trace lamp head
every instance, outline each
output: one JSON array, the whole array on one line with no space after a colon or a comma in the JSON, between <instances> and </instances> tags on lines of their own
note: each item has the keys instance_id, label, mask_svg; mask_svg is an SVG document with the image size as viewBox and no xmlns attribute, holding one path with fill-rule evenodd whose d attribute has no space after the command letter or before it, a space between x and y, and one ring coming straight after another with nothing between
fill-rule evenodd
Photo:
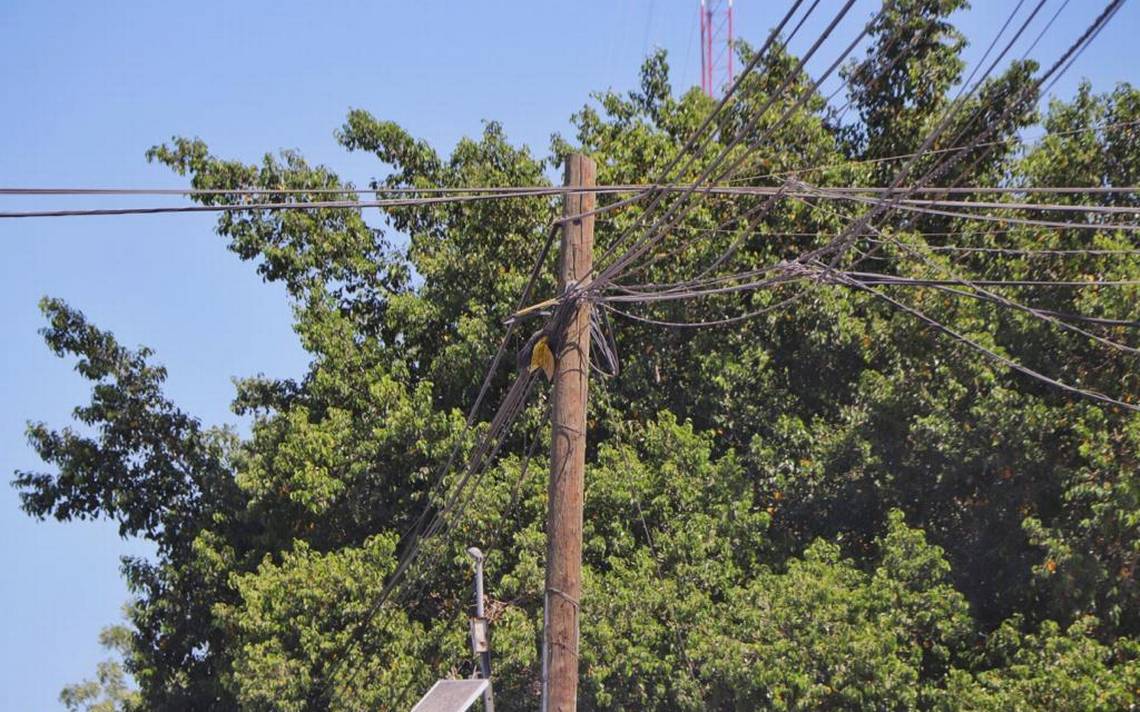
<instances>
[{"instance_id":1,"label":"lamp head","mask_svg":"<svg viewBox=\"0 0 1140 712\"><path fill-rule=\"evenodd\" d=\"M485 557L483 553L479 548L475 547L471 547L467 549L467 553L474 559L479 562L483 561Z\"/></svg>"}]
</instances>

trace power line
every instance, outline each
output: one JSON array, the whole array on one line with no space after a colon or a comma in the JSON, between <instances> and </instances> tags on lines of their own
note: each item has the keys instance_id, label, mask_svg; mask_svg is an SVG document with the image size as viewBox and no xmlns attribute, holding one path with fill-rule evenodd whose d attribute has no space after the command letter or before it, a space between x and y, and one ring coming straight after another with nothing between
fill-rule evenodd
<instances>
[{"instance_id":1,"label":"power line","mask_svg":"<svg viewBox=\"0 0 1140 712\"><path fill-rule=\"evenodd\" d=\"M862 227L886 208L877 208L868 215L852 224L827 245L813 252L801 256L800 260L810 259L829 251L834 252L836 261L843 252L843 246L851 241L851 234L862 230ZM923 142L922 150L927 150L936 139L947 127L951 119L964 103L965 99L959 95L958 99L949 107L940 123ZM872 19L846 51L827 71L799 101L785 113L777 123L782 123L795 107L804 101L822 82L826 77L854 47L869 30L876 19ZM1045 0L1041 0L1033 12L1003 51L994 61L986 71L983 79L991 73L1043 4ZM897 190L914 167L918 156L908 162L895 178L889 190ZM733 172L741 165L748 154L746 153L720 175L722 179ZM660 229L655 239L640 249L640 253L644 253L645 249L654 242L659 241L666 231ZM638 256L637 251L631 249L627 254L626 262ZM792 76L796 75L803 64L805 57L792 72ZM748 129L758 120L758 116L750 122ZM968 93L967 98L977 90L976 86ZM771 101L764 108L764 112L771 105ZM818 40L811 51L818 47ZM765 132L765 136L770 135L771 131ZM702 175L700 180L706 177L707 173ZM831 30L830 26L825 34ZM876 17L880 16L883 10Z\"/></svg>"},{"instance_id":2,"label":"power line","mask_svg":"<svg viewBox=\"0 0 1140 712\"><path fill-rule=\"evenodd\" d=\"M1022 256L1140 256L1140 249L1105 249L1085 248L1063 249L1039 248L1009 248L975 247L951 245L924 245L923 249L935 252L968 253L995 254ZM888 241L869 238L868 241L880 244L889 244ZM950 234L971 234L969 233L946 233Z\"/></svg>"},{"instance_id":3,"label":"power line","mask_svg":"<svg viewBox=\"0 0 1140 712\"><path fill-rule=\"evenodd\" d=\"M800 75L805 65L849 11L855 0L848 0L801 59L797 63L781 86L739 132L736 136L702 172L695 181L697 185L704 183L730 154L758 124L760 120ZM667 214L646 231L645 235L598 273L590 289L595 291L616 277L623 268L642 255L654 244L662 239L692 208L689 203L689 196L692 191L684 192ZM874 19L863 28L845 50L799 98L783 112L779 119L756 139L748 144L744 153L721 172L719 180L735 172L755 147L785 122L790 115L812 97L820 86L851 52L869 31ZM875 18L880 16L886 9L880 9Z\"/></svg>"},{"instance_id":4,"label":"power line","mask_svg":"<svg viewBox=\"0 0 1140 712\"><path fill-rule=\"evenodd\" d=\"M1052 26L1068 5L1071 0L1063 0L1060 6L1054 14L1048 21L1040 33L1023 54L1021 58L1024 61L1029 55Z\"/></svg>"},{"instance_id":5,"label":"power line","mask_svg":"<svg viewBox=\"0 0 1140 712\"><path fill-rule=\"evenodd\" d=\"M890 201L852 196L849 200L880 207L890 204L891 208L910 212L956 218L962 220L988 222L1063 229L1100 231L1104 232L1140 230L1140 223L1083 223L1068 221L1059 221L965 212L954 210L948 210L911 204L903 201Z\"/></svg>"},{"instance_id":6,"label":"power line","mask_svg":"<svg viewBox=\"0 0 1140 712\"><path fill-rule=\"evenodd\" d=\"M917 182L921 184L930 182L942 175L964 157L966 153L994 132L1029 92L1039 90L1042 84L1059 71L1063 72L1070 57L1080 52L1112 16L1123 0L1112 0L1084 32L1048 70L1023 90L990 125L959 153L948 157L931 169ZM839 260L845 247L877 217L886 212L901 207L897 202L908 195L905 191L889 200L882 201L866 215L856 220L845 230L846 238L839 250L833 250L832 266ZM893 181L892 187L898 187L916 164L923 151L929 150L937 137L949 124L951 118L960 106L956 101L937 127L924 141L917 155L909 160ZM1003 51L994 61L986 72L987 76L1010 48L1043 5L1042 0Z\"/></svg>"},{"instance_id":7,"label":"power line","mask_svg":"<svg viewBox=\"0 0 1140 712\"><path fill-rule=\"evenodd\" d=\"M901 181L914 165L913 159L925 154L935 137L947 126L952 115L955 113L957 106L962 106L960 101L949 110L939 126L924 142L924 150L914 153L910 164L904 168L902 172L896 177L894 183L889 190L893 190L903 193L896 198L896 200L901 199L902 195L905 195L908 189L900 188ZM1037 4L1037 6L1015 35L1003 51L990 67L986 70L986 75L989 74L1018 38L1028 24L1042 7L1043 2ZM650 297L646 295L636 295L630 294L626 296L616 296L610 299L631 301L649 298L656 299L683 298L687 296L692 296L690 289L685 292L686 293L669 295L659 293ZM733 291L750 288L755 288L762 284L766 286L779 281L779 278L772 280L765 280L760 283L755 283L725 287L721 287L705 291L706 294L721 293L728 291ZM1053 72L1057 70L1061 63L1065 61L1065 57L1072 53L1075 47L1079 48L1086 39L1091 35L1088 29L1085 34L1074 44L1062 59L1058 61L1049 72L1036 83L1037 86ZM861 224L866 225L871 217L880 212L886 207L891 207L891 203L887 201L881 201L878 208L869 216L866 216L848 228L844 233L850 233L852 229ZM928 174L928 178L946 170L953 162L943 162L943 166L937 167ZM975 138L971 145L965 148L969 148L978 144L982 137ZM1105 20L1107 13L1103 13L1099 19L1095 22L1102 22ZM838 238L830 243L834 245L838 242ZM690 286L691 284L682 283L683 285ZM817 250L815 254L820 254ZM989 132L992 132L992 126ZM843 237L842 233L839 237Z\"/></svg>"},{"instance_id":8,"label":"power line","mask_svg":"<svg viewBox=\"0 0 1140 712\"><path fill-rule=\"evenodd\" d=\"M841 194L878 194L904 190L912 194L944 193L949 194L1073 194L1107 195L1140 193L1140 186L1133 185L1119 186L931 186L917 185L894 188L887 186L822 186L811 184L812 190ZM767 195L777 188L767 186L729 186L715 185L707 188L706 191L726 195ZM1005 203L996 207L1006 207ZM1140 212L1140 206L1135 211Z\"/></svg>"},{"instance_id":9,"label":"power line","mask_svg":"<svg viewBox=\"0 0 1140 712\"><path fill-rule=\"evenodd\" d=\"M1140 406L1125 402L1094 390L1077 387L1047 376L985 346L931 317L914 307L891 297L880 290L874 289L855 280L851 280L852 286L865 291L909 314L920 321L1005 366L1053 387L1078 395L1096 400L1133 411L1140 411Z\"/></svg>"},{"instance_id":10,"label":"power line","mask_svg":"<svg viewBox=\"0 0 1140 712\"><path fill-rule=\"evenodd\" d=\"M847 160L762 174L738 177L732 180L737 182L794 176L836 168L845 168L850 166L869 165L911 159L921 155L936 155L960 151L968 146L955 145L948 147L866 159ZM1050 138L1067 136L1092 131L1099 131L1114 128L1128 127L1140 125L1140 120L1129 120L1088 126L1076 129L1046 133L1020 143L1023 147L1042 142ZM1017 138L1012 136L1005 139L985 142L972 142L967 148L977 148L998 146L1008 143Z\"/></svg>"},{"instance_id":11,"label":"power line","mask_svg":"<svg viewBox=\"0 0 1140 712\"><path fill-rule=\"evenodd\" d=\"M952 106L940 124L926 139L921 150L914 153L910 161L896 177L891 187L898 194L888 196L891 200L876 200L871 212L854 222L825 248L807 253L791 263L785 262L774 267L785 273L792 272L794 279L802 278L808 267L805 263L830 249L836 252L831 264L817 269L814 279L848 283L870 292L919 318L942 331L1016 370L1069 391L1135 410L1140 409L1101 393L1075 387L1047 377L990 350L931 318L911 306L897 301L871 286L888 283L883 275L836 272L834 265L843 252L834 250L844 236L847 243L875 217L889 209L913 207L899 204L915 189L900 188L902 181L914 166L916 159L926 154L937 135L947 126L957 107ZM756 282L709 289L699 293L690 288L679 294L637 294L617 295L607 298L614 301L646 301L664 299L691 298L700 294L717 294L744 289L754 289L781 283L781 273L773 277ZM1119 7L1120 0L1110 3L1087 30L1048 71L1032 85L1036 89L1054 73L1071 65L1070 57L1076 56L1098 32ZM930 170L919 183L924 183L943 173L963 156L964 152ZM997 64L1042 6L1043 1L1037 7L987 73ZM963 149L970 150L994 130L995 123ZM1129 284L1129 281L1095 280L1097 284ZM1057 286L1063 282L1034 282L1032 286ZM1001 114L1003 119L1015 105L1015 101ZM1002 285L1025 284L1029 282L1004 281ZM861 277L868 282L859 281L856 277ZM995 297L987 291L986 296Z\"/></svg>"},{"instance_id":12,"label":"power line","mask_svg":"<svg viewBox=\"0 0 1140 712\"><path fill-rule=\"evenodd\" d=\"M790 263L782 263L774 268L775 276L749 283L710 288L702 291L690 290L683 294L640 294L614 295L598 301L644 301L656 299L690 298L703 295L758 288L806 278L855 286L891 303L905 311L1015 370L1069 391L1135 410L1140 409L1101 393L1073 386L1045 376L1021 364L979 344L909 305L895 299L873 287L901 283L896 277L890 282L882 275L849 271L834 271L834 264L810 266L803 259ZM649 232L600 273L593 289L606 288L612 277L655 242L672 226L667 222L675 215L674 221L685 214L683 210L679 215L675 205ZM900 187L904 178L914 166L913 160L896 178L888 193L889 200L880 201L870 215L857 220L832 241L832 245L842 246L841 240L846 237L848 244L852 236L870 224L870 220L889 209L899 207L904 204L904 196L909 194L908 189ZM969 285L999 284L1003 286L1019 285L1050 286L1078 284L1069 282L990 281L972 280ZM948 112L941 125L928 138L923 146L927 149L940 132L947 126L956 109ZM956 161L947 161L923 177L928 179L943 172ZM723 159L723 153L712 165L703 172L697 183L702 182ZM921 280L926 284L962 284L962 280ZM1123 281L1096 280L1097 285L1127 283ZM565 308L571 296L563 296L560 307ZM1032 19L1043 3L1039 3L1026 24ZM695 191L690 190L683 195L685 199ZM994 293L982 292L991 298L995 298ZM1111 17L1112 12L1107 12L1100 17ZM1087 33L1078 43L1082 42L1091 35ZM1098 27L1091 34L1092 38L1099 31ZM654 233L664 223L666 228ZM1048 72L1035 86L1048 77ZM1020 35L1020 30L1009 45ZM918 285L918 279L909 281ZM1080 287L1090 283L1081 282ZM660 202L655 198L654 205ZM1110 6L1114 12L1116 6Z\"/></svg>"},{"instance_id":13,"label":"power line","mask_svg":"<svg viewBox=\"0 0 1140 712\"><path fill-rule=\"evenodd\" d=\"M868 239L880 245L892 244L904 252L953 278L955 283L972 291L949 290L955 293L982 299L1009 308L1021 311L1066 330L1080 334L1112 348L1136 354L1137 349L1078 327L1062 320L1066 318L1104 324L1103 321L1083 316L1040 309L1015 301L1003 295L987 290L984 286L1083 286L1089 284L1096 286L1130 286L1117 281L1111 283L1106 280L1085 280L1080 282L1040 281L1032 282L1025 280L985 280L962 277L949 268L933 261L916 247L886 235L878 227L868 227L883 240ZM899 278L880 275L881 279L876 280L867 275L847 270L843 274L860 279L868 285L873 282L896 285L904 284ZM945 289L947 285L930 280L920 280L905 277L907 286L921 286ZM1114 322L1113 326L1122 325Z\"/></svg>"},{"instance_id":14,"label":"power line","mask_svg":"<svg viewBox=\"0 0 1140 712\"><path fill-rule=\"evenodd\" d=\"M241 212L378 208L383 209L480 202L510 199L557 196L559 192L548 189L538 189L531 191L516 191L496 193L481 193L420 198L403 198L368 201L347 200L306 202L300 201L260 203L256 202L179 206L17 211L0 211L0 219L76 217L192 213ZM595 214L626 206L644 196L636 196L632 199L620 201L612 205L597 207L591 214ZM613 188L602 187L599 192L615 194L637 191L619 187Z\"/></svg>"},{"instance_id":15,"label":"power line","mask_svg":"<svg viewBox=\"0 0 1140 712\"><path fill-rule=\"evenodd\" d=\"M1062 329L1070 331L1092 339L1108 347L1134 354L1140 353L1138 349L1091 332L1066 322L1052 314L1010 299L1005 296L983 288L985 281L960 276L950 269L936 262L912 247L895 241L896 245L905 252L918 259L923 263L952 277L960 286L968 288L994 302L1003 306L1027 313L1034 317L1048 322Z\"/></svg>"},{"instance_id":16,"label":"power line","mask_svg":"<svg viewBox=\"0 0 1140 712\"><path fill-rule=\"evenodd\" d=\"M1077 204L1005 202L965 201L905 198L899 201L903 205L926 207L940 207L970 209L981 209L1060 212L1095 213L1115 215L1119 214L1140 215L1140 206L1120 206ZM824 196L828 195L853 200L860 199L856 197L847 197L827 189L822 189L818 194ZM852 192L846 195L857 195Z\"/></svg>"},{"instance_id":17,"label":"power line","mask_svg":"<svg viewBox=\"0 0 1140 712\"><path fill-rule=\"evenodd\" d=\"M1032 309L1037 312L1050 315L1064 320L1075 321L1081 321L1107 327L1140 328L1140 321L1097 317L1087 315L1042 308L1034 306ZM927 288L937 291L994 303L1005 306L1000 300L994 299L981 292L975 291L968 291L940 285L931 285Z\"/></svg>"},{"instance_id":18,"label":"power line","mask_svg":"<svg viewBox=\"0 0 1140 712\"><path fill-rule=\"evenodd\" d=\"M239 196L327 194L357 195L372 194L403 194L448 195L463 200L479 197L483 199L504 199L520 197L558 197L587 191L583 188L571 186L530 185L526 186L478 186L426 188L396 187L383 189L321 188L308 189L240 188L219 189L112 187L0 187L0 196L130 196L143 195L166 196ZM1053 186L1010 185L1006 186L912 186L908 188L918 193L976 194L1119 194L1140 193L1139 185L1111 186ZM689 191L722 195L768 195L780 186L741 186L725 183L638 183L598 185L593 192L604 194ZM880 193L892 191L889 186L817 186L832 192L863 193ZM272 207L273 203L247 203L235 207ZM1068 131L1048 134L1049 137L1075 133ZM960 146L928 153L962 150ZM344 200L345 205L362 205L359 201ZM298 200L297 205L311 205Z\"/></svg>"},{"instance_id":19,"label":"power line","mask_svg":"<svg viewBox=\"0 0 1140 712\"><path fill-rule=\"evenodd\" d=\"M1077 280L1031 280L971 279L969 284L988 286L1017 287L1066 287L1071 288L1124 287L1140 286L1140 279L1127 279L1111 280L1099 279ZM888 284L898 286L943 286L961 284L961 280L906 277L864 272L845 272L843 273L871 284Z\"/></svg>"},{"instance_id":20,"label":"power line","mask_svg":"<svg viewBox=\"0 0 1140 712\"><path fill-rule=\"evenodd\" d=\"M997 45L1000 39L1004 34L1024 4L1025 0L1019 0L982 55L978 60L970 74L963 83L953 101L957 101L965 90L972 82L977 72L984 64L986 60ZM1025 24L1026 27L1043 4L1039 4L1034 10Z\"/></svg>"},{"instance_id":21,"label":"power line","mask_svg":"<svg viewBox=\"0 0 1140 712\"><path fill-rule=\"evenodd\" d=\"M720 319L691 322L684 322L661 320L640 316L617 308L611 304L603 302L602 306L606 309L625 318L652 325L680 328L704 328L731 325L752 319L784 308L807 295L808 291L802 291L797 294L766 307L739 315Z\"/></svg>"},{"instance_id":22,"label":"power line","mask_svg":"<svg viewBox=\"0 0 1140 712\"><path fill-rule=\"evenodd\" d=\"M733 81L713 110L702 122L674 157L669 160L662 172L662 179L657 182L670 184L675 183L688 168L711 137L706 138L705 131L711 127L714 121L762 59L766 56L779 34L796 12L804 0L795 0L778 25L771 30L763 46L757 51L738 77ZM661 203L664 193L658 192L635 224L623 231L596 261L603 264L629 236L646 224L648 217ZM677 178L670 179L673 169L681 163Z\"/></svg>"},{"instance_id":23,"label":"power line","mask_svg":"<svg viewBox=\"0 0 1140 712\"><path fill-rule=\"evenodd\" d=\"M1123 0L1119 0L1111 5L1102 15L1103 21L1098 18L1098 24L1088 39L1077 51L1073 53L1064 66L1055 76L1045 88L1043 93L1047 94L1068 69L1074 64L1088 46L1099 34L1108 23L1115 15L1123 4Z\"/></svg>"},{"instance_id":24,"label":"power line","mask_svg":"<svg viewBox=\"0 0 1140 712\"><path fill-rule=\"evenodd\" d=\"M0 195L156 195L197 196L327 194L361 195L402 194L450 194L489 193L502 194L507 197L514 193L539 194L557 196L587 191L582 187L545 185L513 186L478 186L432 187L397 186L378 188L359 189L348 186L329 188L277 188L255 187L213 188L144 188L122 187L0 187ZM656 187L652 185L625 184L621 185L597 186L594 192L631 192Z\"/></svg>"}]
</instances>

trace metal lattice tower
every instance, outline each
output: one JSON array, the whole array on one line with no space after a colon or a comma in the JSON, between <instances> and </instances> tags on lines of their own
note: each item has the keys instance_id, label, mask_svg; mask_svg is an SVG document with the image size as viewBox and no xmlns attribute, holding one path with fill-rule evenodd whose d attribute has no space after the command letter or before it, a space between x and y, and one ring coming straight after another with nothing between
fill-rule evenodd
<instances>
[{"instance_id":1,"label":"metal lattice tower","mask_svg":"<svg viewBox=\"0 0 1140 712\"><path fill-rule=\"evenodd\" d=\"M701 52L701 88L709 97L716 97L734 81L733 22L733 0L700 0Z\"/></svg>"}]
</instances>

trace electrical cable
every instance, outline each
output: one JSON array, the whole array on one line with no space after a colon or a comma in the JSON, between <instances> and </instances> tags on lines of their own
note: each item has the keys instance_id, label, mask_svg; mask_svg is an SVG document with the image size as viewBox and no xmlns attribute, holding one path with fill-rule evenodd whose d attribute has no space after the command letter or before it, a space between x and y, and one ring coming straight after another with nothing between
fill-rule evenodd
<instances>
[{"instance_id":1,"label":"electrical cable","mask_svg":"<svg viewBox=\"0 0 1140 712\"><path fill-rule=\"evenodd\" d=\"M814 54L851 8L854 0L848 0L804 56L798 60L787 79L768 101L748 122L737 135L703 171L693 183L699 185L706 181L738 144L742 142L747 134L751 133L761 119L800 74L805 64ZM623 268L636 259L657 242L692 209L688 205L690 190L682 193L681 198L664 217L647 230L642 238L597 274L590 288L594 292L616 277ZM846 49L799 98L796 102L789 106L777 121L750 144L742 155L721 173L721 179L737 170L755 147L786 121L789 116L815 94L818 88L854 49L870 29L873 23L886 9L881 9L871 21L866 24Z\"/></svg>"},{"instance_id":2,"label":"electrical cable","mask_svg":"<svg viewBox=\"0 0 1140 712\"><path fill-rule=\"evenodd\" d=\"M1049 313L1034 308L983 288L985 281L965 278L930 259L914 248L898 241L894 241L895 245L908 254L951 277L961 286L983 295L988 299L1002 306L1027 313L1034 317L1050 323L1060 328L1079 334L1111 348L1134 354L1140 354L1140 349L1115 341L1068 323Z\"/></svg>"},{"instance_id":3,"label":"electrical cable","mask_svg":"<svg viewBox=\"0 0 1140 712\"><path fill-rule=\"evenodd\" d=\"M889 296L881 291L852 280L852 286L865 291L907 313L916 319L941 332L1007 367L1058 389L1132 411L1140 412L1140 406L1128 403L1099 392L1074 386L1049 377L996 352L931 317L911 306Z\"/></svg>"},{"instance_id":4,"label":"electrical cable","mask_svg":"<svg viewBox=\"0 0 1140 712\"><path fill-rule=\"evenodd\" d=\"M881 209L877 209L870 214L849 226L843 233L835 238L832 242L816 251L807 255L803 255L800 259L812 258L827 251L835 252L838 260L838 255L842 254L843 246L850 242L851 238L848 233L857 230L861 231L864 221L869 222ZM931 145L941 133L949 124L951 118L961 107L965 101L959 94L959 99L951 105L939 125L925 140L919 154L924 150L929 149ZM983 79L990 74L1016 41L1043 5L1046 0L1040 0L1034 10L1020 28L1003 51L986 70ZM815 84L811 91L815 90L830 73L854 47L870 29L875 21L884 10L880 10L880 14L864 27L862 32L848 48L846 52L824 74ZM917 156L909 161L896 177L891 187L896 190L916 164ZM735 170L747 156L747 153L721 175L721 179ZM638 251L632 247L624 258L626 263L638 256ZM816 43L809 52L809 56L818 46L834 26L834 21L833 24ZM594 282L600 282L604 287L606 272L604 270ZM793 77L799 71L807 57L806 55L792 72ZM805 100L810 94L807 91L796 105ZM974 93L978 87L976 86L967 94L966 99ZM785 114L781 121L788 116L795 107L794 105ZM709 170L697 180L698 183L706 177ZM750 121L749 127L757 121L759 116ZM659 240L664 231L659 231L657 239ZM649 245L639 249L642 254ZM760 113L761 117L768 107ZM621 269L620 263L616 268ZM615 269L612 264L610 270ZM615 263L621 262L620 258ZM722 157L727 153L722 153Z\"/></svg>"},{"instance_id":5,"label":"electrical cable","mask_svg":"<svg viewBox=\"0 0 1140 712\"><path fill-rule=\"evenodd\" d=\"M796 12L804 0L795 0L778 25L771 30L764 44L755 54L728 88L713 110L701 123L678 152L661 171L662 179L656 182L667 184L676 182L669 178L675 167L684 160L678 172L682 176L699 152L703 150L707 140L704 135L706 131L767 53L784 27ZM645 209L644 213L637 223L622 232L598 259L596 263L604 263L625 239L642 225L648 216L660 205L663 194L659 193Z\"/></svg>"},{"instance_id":6,"label":"electrical cable","mask_svg":"<svg viewBox=\"0 0 1140 712\"><path fill-rule=\"evenodd\" d=\"M836 168L844 168L852 166L871 165L887 162L911 159L924 152L911 152L882 157L842 161L776 172L738 177L732 180L737 182L790 177ZM1051 138L1072 135L1085 132L1140 125L1140 119L1106 123L1063 131L1046 133L1023 142L1023 145L1032 145ZM965 146L956 145L927 151L923 155L935 155L960 151ZM1016 137L1011 137L998 141L971 143L969 148L979 148L1005 144Z\"/></svg>"}]
</instances>

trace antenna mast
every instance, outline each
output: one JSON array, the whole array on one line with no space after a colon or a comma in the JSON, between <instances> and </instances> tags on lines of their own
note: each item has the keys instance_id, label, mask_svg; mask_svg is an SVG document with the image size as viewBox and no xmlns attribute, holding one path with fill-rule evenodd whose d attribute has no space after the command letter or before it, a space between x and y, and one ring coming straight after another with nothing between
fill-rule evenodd
<instances>
[{"instance_id":1,"label":"antenna mast","mask_svg":"<svg viewBox=\"0 0 1140 712\"><path fill-rule=\"evenodd\" d=\"M734 39L733 16L733 0L700 0L701 51L701 87L705 94L714 98L718 96L734 81L735 75L733 43Z\"/></svg>"}]
</instances>

